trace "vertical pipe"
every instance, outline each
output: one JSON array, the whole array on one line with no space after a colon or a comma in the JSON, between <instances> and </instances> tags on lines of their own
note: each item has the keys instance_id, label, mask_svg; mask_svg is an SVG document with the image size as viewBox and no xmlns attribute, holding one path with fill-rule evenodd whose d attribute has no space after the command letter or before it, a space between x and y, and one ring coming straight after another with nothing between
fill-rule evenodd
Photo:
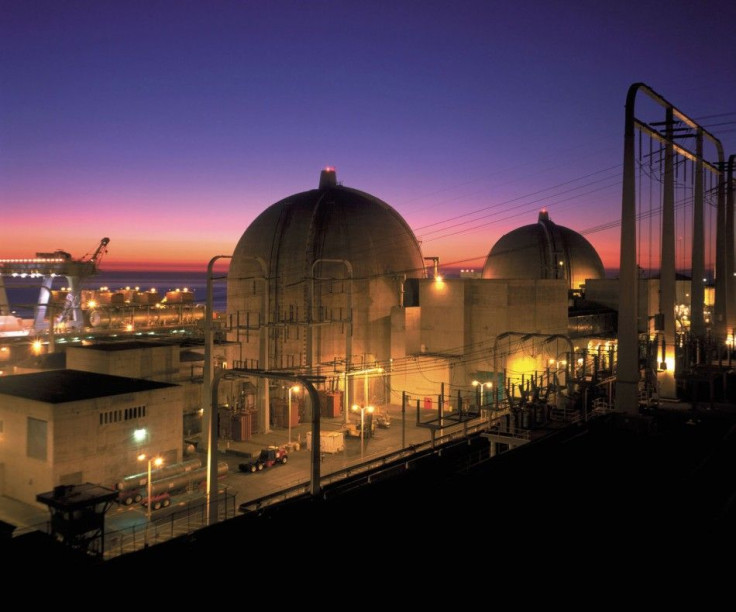
<instances>
[{"instance_id":1,"label":"vertical pipe","mask_svg":"<svg viewBox=\"0 0 736 612\"><path fill-rule=\"evenodd\" d=\"M664 336L668 349L667 357L668 368L659 372L658 377L661 398L676 399L675 376L675 323L674 319L675 311L675 251L674 178L674 121L673 108L669 105L666 110L665 133L666 138L665 151L665 165L663 183L662 236L660 270L660 312L664 314ZM636 363L638 369L638 357Z\"/></svg>"},{"instance_id":2,"label":"vertical pipe","mask_svg":"<svg viewBox=\"0 0 736 612\"><path fill-rule=\"evenodd\" d=\"M213 387L212 361L213 343L212 330L213 308L213 271L214 263L219 259L232 257L225 255L217 255L210 260L207 270L207 288L205 320L205 349L203 373L203 391L202 395L203 407L203 424L206 424L207 429L205 438L208 464L207 476L208 524L217 520L216 484L218 476L217 443L218 436L217 429L217 387Z\"/></svg>"},{"instance_id":3,"label":"vertical pipe","mask_svg":"<svg viewBox=\"0 0 736 612\"><path fill-rule=\"evenodd\" d=\"M734 193L735 189L734 182L734 166L736 162L736 155L730 155L728 162L726 176L727 176L725 190L723 184L723 172L719 183L718 196L719 208L725 200L725 235L724 239L725 249L724 273L718 276L723 276L722 288L724 299L718 300L718 290L716 294L716 301L724 303L723 309L723 316L725 328L722 338L731 333L732 341L736 343L736 339L733 335L736 328L736 246L734 236L735 229L734 225L736 221L734 212L735 202ZM733 349L732 345L729 355ZM723 218L719 214L719 219Z\"/></svg>"},{"instance_id":4,"label":"vertical pipe","mask_svg":"<svg viewBox=\"0 0 736 612\"><path fill-rule=\"evenodd\" d=\"M402 414L402 442L401 446L402 450L406 447L405 432L406 418L405 420L406 412L406 407L407 399L406 392L402 390L402 404L401 408Z\"/></svg>"},{"instance_id":5,"label":"vertical pipe","mask_svg":"<svg viewBox=\"0 0 736 612\"><path fill-rule=\"evenodd\" d=\"M215 262L222 258L231 258L231 256L219 255L212 258L209 263L207 269L206 304L204 327L204 352L202 401L203 421L207 428L205 439L205 447L209 455L212 446L216 449L217 439L217 405L212 406L210 400L212 377L212 369L213 337L212 329L213 313L213 270ZM214 473L207 477L217 478L217 464L214 460Z\"/></svg>"},{"instance_id":6,"label":"vertical pipe","mask_svg":"<svg viewBox=\"0 0 736 612\"><path fill-rule=\"evenodd\" d=\"M353 271L352 264L347 260L341 259L319 258L312 263L311 272L309 305L310 311L307 316L308 328L307 334L308 352L308 366L312 367L313 353L313 319L315 307L314 301L315 295L314 287L316 266L321 263L340 263L344 265L346 269L348 281L347 298L347 313L348 321L346 333L345 360L345 388L344 393L345 397L344 424L349 423L348 412L350 404L348 400L349 395L349 391L348 387L350 383L348 373L350 369L350 364L352 349L353 319L352 299L353 285Z\"/></svg>"},{"instance_id":7,"label":"vertical pipe","mask_svg":"<svg viewBox=\"0 0 736 612\"><path fill-rule=\"evenodd\" d=\"M642 84L635 84L630 87L627 95L625 121L621 226L619 290L618 329L619 355L616 384L616 410L625 413L634 413L638 411L637 388L639 379L638 360L638 304L639 282L636 259L636 195L635 172L635 116L634 111L636 95Z\"/></svg>"},{"instance_id":8,"label":"vertical pipe","mask_svg":"<svg viewBox=\"0 0 736 612\"><path fill-rule=\"evenodd\" d=\"M697 132L695 176L693 210L692 265L691 296L691 331L695 338L703 339L705 335L704 304L704 281L705 269L704 224L703 159L703 132L700 127Z\"/></svg>"}]
</instances>

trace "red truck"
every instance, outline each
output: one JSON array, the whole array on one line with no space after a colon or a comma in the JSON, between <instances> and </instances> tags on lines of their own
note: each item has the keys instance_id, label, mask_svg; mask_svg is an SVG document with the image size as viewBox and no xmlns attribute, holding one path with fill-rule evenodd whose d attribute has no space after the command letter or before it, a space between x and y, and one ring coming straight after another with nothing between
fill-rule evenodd
<instances>
[{"instance_id":1,"label":"red truck","mask_svg":"<svg viewBox=\"0 0 736 612\"><path fill-rule=\"evenodd\" d=\"M275 465L288 463L288 450L284 447L269 446L268 448L261 450L258 456L249 459L239 464L239 471L253 473Z\"/></svg>"}]
</instances>

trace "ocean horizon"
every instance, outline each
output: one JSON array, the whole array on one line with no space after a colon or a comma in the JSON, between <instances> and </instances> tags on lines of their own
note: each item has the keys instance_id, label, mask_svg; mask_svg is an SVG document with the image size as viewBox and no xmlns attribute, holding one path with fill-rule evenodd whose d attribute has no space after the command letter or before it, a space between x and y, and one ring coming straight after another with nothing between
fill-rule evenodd
<instances>
[{"instance_id":1,"label":"ocean horizon","mask_svg":"<svg viewBox=\"0 0 736 612\"><path fill-rule=\"evenodd\" d=\"M207 270L137 270L133 269L125 270L114 269L101 271L85 280L82 285L82 290L98 290L104 286L113 291L129 288L137 288L142 291L154 289L163 296L168 291L187 289L193 293L195 304L206 305L207 293ZM22 318L32 318L35 306L38 302L41 285L41 279L23 279L7 276L2 278L6 291L11 312ZM215 312L225 313L227 305L227 284L226 279L227 271L215 271L213 278L213 304ZM62 289L67 281L63 276L54 281L53 289ZM448 268L446 274L448 278L460 276L460 269ZM606 278L616 278L619 270L606 270Z\"/></svg>"},{"instance_id":2,"label":"ocean horizon","mask_svg":"<svg viewBox=\"0 0 736 612\"><path fill-rule=\"evenodd\" d=\"M141 292L153 289L163 296L169 291L188 289L194 294L194 302L205 306L207 299L207 272L190 271L152 270L113 270L101 271L83 281L81 290L98 290L106 286L110 291L138 288ZM11 312L20 318L32 318L35 306L38 302L42 279L33 278L2 277ZM213 307L215 312L225 312L226 308L227 287L224 274L216 274L213 283ZM52 289L57 290L67 286L66 277L56 278Z\"/></svg>"}]
</instances>

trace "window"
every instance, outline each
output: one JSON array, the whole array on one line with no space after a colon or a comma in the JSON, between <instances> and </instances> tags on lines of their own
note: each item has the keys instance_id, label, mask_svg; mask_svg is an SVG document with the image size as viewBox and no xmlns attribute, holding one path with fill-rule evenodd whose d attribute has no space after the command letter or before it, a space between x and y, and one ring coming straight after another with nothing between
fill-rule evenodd
<instances>
[{"instance_id":1,"label":"window","mask_svg":"<svg viewBox=\"0 0 736 612\"><path fill-rule=\"evenodd\" d=\"M36 419L28 416L27 423L27 456L33 458L45 461L47 458L47 421Z\"/></svg>"},{"instance_id":2,"label":"window","mask_svg":"<svg viewBox=\"0 0 736 612\"><path fill-rule=\"evenodd\" d=\"M99 414L99 424L102 425L141 418L146 416L146 407L143 405L121 410L115 410L104 412Z\"/></svg>"}]
</instances>

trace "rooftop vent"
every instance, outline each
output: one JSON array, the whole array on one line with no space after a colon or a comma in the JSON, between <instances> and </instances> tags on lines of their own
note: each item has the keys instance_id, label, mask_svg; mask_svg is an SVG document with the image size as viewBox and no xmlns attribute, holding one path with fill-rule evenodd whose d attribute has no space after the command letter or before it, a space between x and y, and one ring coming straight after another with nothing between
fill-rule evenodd
<instances>
[{"instance_id":1,"label":"rooftop vent","mask_svg":"<svg viewBox=\"0 0 736 612\"><path fill-rule=\"evenodd\" d=\"M330 167L328 166L321 171L319 184L319 188L322 189L329 188L337 186L336 176L336 172L334 167Z\"/></svg>"}]
</instances>

